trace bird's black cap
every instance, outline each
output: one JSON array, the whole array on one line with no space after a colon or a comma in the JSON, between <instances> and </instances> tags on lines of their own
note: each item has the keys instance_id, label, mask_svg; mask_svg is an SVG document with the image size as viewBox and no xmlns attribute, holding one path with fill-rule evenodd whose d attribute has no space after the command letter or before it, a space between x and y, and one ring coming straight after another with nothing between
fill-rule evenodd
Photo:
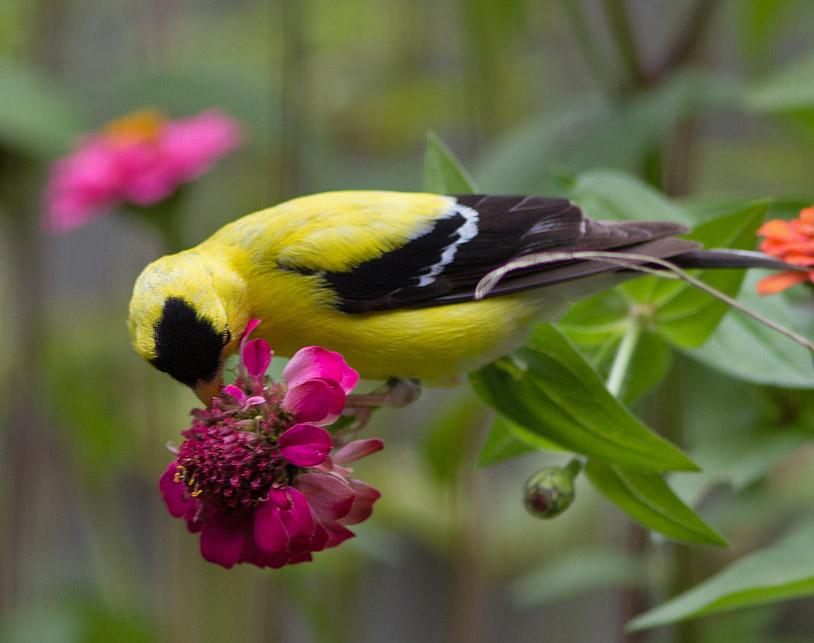
<instances>
[{"instance_id":1,"label":"bird's black cap","mask_svg":"<svg viewBox=\"0 0 814 643\"><path fill-rule=\"evenodd\" d=\"M164 302L161 317L154 327L156 357L150 361L160 371L167 373L175 379L189 386L193 386L199 381L210 381L216 376L221 364L221 352L231 338L229 331L218 333L210 321L199 317L194 308L181 297L169 297Z\"/></svg>"}]
</instances>

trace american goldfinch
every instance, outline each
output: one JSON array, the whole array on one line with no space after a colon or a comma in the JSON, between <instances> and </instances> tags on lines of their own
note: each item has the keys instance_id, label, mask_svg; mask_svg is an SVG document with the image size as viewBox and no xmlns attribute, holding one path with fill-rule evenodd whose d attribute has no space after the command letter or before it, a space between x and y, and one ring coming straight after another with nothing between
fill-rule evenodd
<instances>
[{"instance_id":1,"label":"american goldfinch","mask_svg":"<svg viewBox=\"0 0 814 643\"><path fill-rule=\"evenodd\" d=\"M227 224L195 248L161 258L147 266L136 282L128 315L136 350L154 366L192 388L205 403L218 391L224 359L235 351L250 318L263 320L254 334L267 340L278 355L289 356L306 345L318 345L340 353L364 378L382 380L393 377L435 381L449 380L485 365L524 344L536 322L557 320L574 301L615 285L635 274L605 262L564 260L506 274L485 299L475 300L475 287L486 274L516 258L542 251L569 252L585 250L621 251L670 260L686 267L715 267L779 266L778 262L757 253L698 250L698 243L677 237L688 230L673 222L597 221L586 217L574 202L553 198L356 191L340 191L297 198Z\"/></svg>"}]
</instances>

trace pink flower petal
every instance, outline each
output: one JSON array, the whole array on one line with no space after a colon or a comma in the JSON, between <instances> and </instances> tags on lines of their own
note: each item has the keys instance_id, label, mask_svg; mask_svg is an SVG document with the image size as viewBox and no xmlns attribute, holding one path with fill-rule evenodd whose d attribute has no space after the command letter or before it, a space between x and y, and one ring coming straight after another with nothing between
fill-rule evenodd
<instances>
[{"instance_id":1,"label":"pink flower petal","mask_svg":"<svg viewBox=\"0 0 814 643\"><path fill-rule=\"evenodd\" d=\"M246 396L243 390L236 386L232 385L226 385L223 390L224 392L232 397L240 404L244 403L246 400Z\"/></svg>"},{"instance_id":2,"label":"pink flower petal","mask_svg":"<svg viewBox=\"0 0 814 643\"><path fill-rule=\"evenodd\" d=\"M180 481L175 481L175 475L178 469L174 461L161 476L159 482L159 490L168 508L170 514L174 517L180 518L189 516L191 518L193 513L197 510L199 504L197 500L191 497L186 484Z\"/></svg>"},{"instance_id":3,"label":"pink flower petal","mask_svg":"<svg viewBox=\"0 0 814 643\"><path fill-rule=\"evenodd\" d=\"M249 321L245 329L243 334L242 341L248 341L248 338L255 328L261 324L261 320L252 317Z\"/></svg>"},{"instance_id":4,"label":"pink flower petal","mask_svg":"<svg viewBox=\"0 0 814 643\"><path fill-rule=\"evenodd\" d=\"M356 536L353 532L337 522L322 523L328 533L329 538L325 546L327 548L335 547L346 540Z\"/></svg>"},{"instance_id":5,"label":"pink flower petal","mask_svg":"<svg viewBox=\"0 0 814 643\"><path fill-rule=\"evenodd\" d=\"M200 539L200 548L203 558L209 562L218 564L228 569L238 562L247 536L247 520L242 516L230 516L217 511L202 527Z\"/></svg>"},{"instance_id":6,"label":"pink flower petal","mask_svg":"<svg viewBox=\"0 0 814 643\"><path fill-rule=\"evenodd\" d=\"M280 553L269 554L262 551L256 545L254 538L247 538L246 540L238 562L244 562L252 564L262 568L264 567L279 568L288 564L288 554L284 552Z\"/></svg>"},{"instance_id":7,"label":"pink flower petal","mask_svg":"<svg viewBox=\"0 0 814 643\"><path fill-rule=\"evenodd\" d=\"M271 360L272 353L269 344L264 340L259 338L248 341L243 348L241 355L244 363L250 375L254 377L258 377L263 375L268 367Z\"/></svg>"},{"instance_id":8,"label":"pink flower petal","mask_svg":"<svg viewBox=\"0 0 814 643\"><path fill-rule=\"evenodd\" d=\"M322 523L328 521L334 521L347 515L352 508L355 494L351 487L334 475L317 472L306 472L297 476L294 486L305 495L311 508Z\"/></svg>"},{"instance_id":9,"label":"pink flower petal","mask_svg":"<svg viewBox=\"0 0 814 643\"><path fill-rule=\"evenodd\" d=\"M296 564L302 562L307 562L313 560L313 558L310 551L305 551L298 553L289 555L288 559L287 564Z\"/></svg>"},{"instance_id":10,"label":"pink flower petal","mask_svg":"<svg viewBox=\"0 0 814 643\"><path fill-rule=\"evenodd\" d=\"M343 446L331 456L333 461L340 465L352 462L378 451L384 448L384 443L381 439L375 438L370 439L356 440L351 442Z\"/></svg>"},{"instance_id":11,"label":"pink flower petal","mask_svg":"<svg viewBox=\"0 0 814 643\"><path fill-rule=\"evenodd\" d=\"M313 379L329 379L338 383L346 394L352 390L359 378L358 373L347 365L343 357L338 353L329 351L321 347L311 346L297 351L283 370L282 375L289 387L293 387L305 381Z\"/></svg>"},{"instance_id":12,"label":"pink flower petal","mask_svg":"<svg viewBox=\"0 0 814 643\"><path fill-rule=\"evenodd\" d=\"M281 509L289 509L291 505L289 497L285 489L281 488L273 487L269 489L268 498L269 502L273 503L277 507Z\"/></svg>"},{"instance_id":13,"label":"pink flower petal","mask_svg":"<svg viewBox=\"0 0 814 643\"><path fill-rule=\"evenodd\" d=\"M284 528L281 516L282 510L271 501L267 501L258 505L254 513L254 540L259 550L265 554L281 554L287 551L289 542L288 534Z\"/></svg>"},{"instance_id":14,"label":"pink flower petal","mask_svg":"<svg viewBox=\"0 0 814 643\"><path fill-rule=\"evenodd\" d=\"M344 525L351 525L360 523L367 519L371 515L373 508L373 504L381 497L381 493L376 489L356 479L349 479L348 483L353 490L355 494L353 505L349 513L338 521Z\"/></svg>"},{"instance_id":15,"label":"pink flower petal","mask_svg":"<svg viewBox=\"0 0 814 643\"><path fill-rule=\"evenodd\" d=\"M218 110L211 109L192 117L168 122L165 127L160 142L163 161L176 181L183 182L193 179L210 169L217 158L238 147L241 141L241 135L238 123Z\"/></svg>"},{"instance_id":16,"label":"pink flower petal","mask_svg":"<svg viewBox=\"0 0 814 643\"><path fill-rule=\"evenodd\" d=\"M308 424L297 424L285 431L278 439L277 445L281 455L293 465L303 467L314 466L322 463L332 448L332 440L327 431L323 428Z\"/></svg>"},{"instance_id":17,"label":"pink flower petal","mask_svg":"<svg viewBox=\"0 0 814 643\"><path fill-rule=\"evenodd\" d=\"M293 553L307 551L315 529L315 525L307 499L302 493L293 487L289 487L288 491L291 502L291 509L287 511L281 511L280 515L283 525L288 536L288 552Z\"/></svg>"},{"instance_id":18,"label":"pink flower petal","mask_svg":"<svg viewBox=\"0 0 814 643\"><path fill-rule=\"evenodd\" d=\"M310 550L314 552L323 550L326 546L330 536L328 532L322 524L323 523L317 521L315 524L315 530L310 543Z\"/></svg>"},{"instance_id":19,"label":"pink flower petal","mask_svg":"<svg viewBox=\"0 0 814 643\"><path fill-rule=\"evenodd\" d=\"M332 412L336 405L337 397L341 398L340 409L344 407L345 394L336 382L318 379L303 382L288 389L282 402L283 408L291 412L296 422L331 423L336 417ZM323 421L332 417L328 422Z\"/></svg>"},{"instance_id":20,"label":"pink flower petal","mask_svg":"<svg viewBox=\"0 0 814 643\"><path fill-rule=\"evenodd\" d=\"M159 116L152 115L153 127L144 132L138 128L122 129L121 122L114 132L84 136L72 154L54 163L46 193L46 209L43 224L51 232L63 232L84 224L122 201L128 201L145 206L153 204L171 195L182 184L195 178L210 169L218 158L240 144L240 130L236 121L215 110L209 110L190 118L166 122Z\"/></svg>"}]
</instances>

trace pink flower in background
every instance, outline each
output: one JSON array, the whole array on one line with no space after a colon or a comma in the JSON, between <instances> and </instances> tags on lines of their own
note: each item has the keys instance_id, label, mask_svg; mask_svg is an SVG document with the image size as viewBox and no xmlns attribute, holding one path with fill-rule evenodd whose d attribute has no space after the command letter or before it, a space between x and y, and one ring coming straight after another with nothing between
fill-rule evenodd
<instances>
[{"instance_id":1,"label":"pink flower in background","mask_svg":"<svg viewBox=\"0 0 814 643\"><path fill-rule=\"evenodd\" d=\"M355 534L346 527L367 520L379 495L379 491L349 476L352 471L344 465L384 448L381 439L351 441L330 456L334 440L320 424L330 424L344 408L346 396L359 378L340 355L314 346L297 352L283 371L287 385L264 376L273 354L265 340L247 338L259 322L252 319L241 342L238 379L214 399L212 409L193 410L193 422L177 452L177 457L160 478L159 488L171 514L187 521L190 532L199 532L202 557L227 568L242 562L273 568L310 560L313 552L338 545Z\"/></svg>"},{"instance_id":2,"label":"pink flower in background","mask_svg":"<svg viewBox=\"0 0 814 643\"><path fill-rule=\"evenodd\" d=\"M103 132L85 136L73 154L56 161L52 167L46 194L46 207L43 224L47 230L58 233L67 231L85 224L121 202L129 202L142 206L152 205L170 196L179 186L207 172L219 158L239 146L241 138L238 122L213 108L186 119L168 120L157 110L148 109L132 113L109 123Z\"/></svg>"}]
</instances>

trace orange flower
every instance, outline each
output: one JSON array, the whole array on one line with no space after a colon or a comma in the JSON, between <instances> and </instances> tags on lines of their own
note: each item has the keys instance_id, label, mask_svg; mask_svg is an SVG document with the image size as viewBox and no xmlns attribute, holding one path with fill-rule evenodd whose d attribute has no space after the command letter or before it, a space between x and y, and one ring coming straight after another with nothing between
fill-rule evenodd
<instances>
[{"instance_id":1,"label":"orange flower","mask_svg":"<svg viewBox=\"0 0 814 643\"><path fill-rule=\"evenodd\" d=\"M765 253L791 264L803 266L814 266L814 206L801 210L799 217L790 221L778 220L769 220L756 233L766 238L760 243L760 249ZM798 271L788 271L762 279L757 285L757 292L761 295L778 293L794 285L807 281L814 282L814 267L810 272Z\"/></svg>"}]
</instances>

